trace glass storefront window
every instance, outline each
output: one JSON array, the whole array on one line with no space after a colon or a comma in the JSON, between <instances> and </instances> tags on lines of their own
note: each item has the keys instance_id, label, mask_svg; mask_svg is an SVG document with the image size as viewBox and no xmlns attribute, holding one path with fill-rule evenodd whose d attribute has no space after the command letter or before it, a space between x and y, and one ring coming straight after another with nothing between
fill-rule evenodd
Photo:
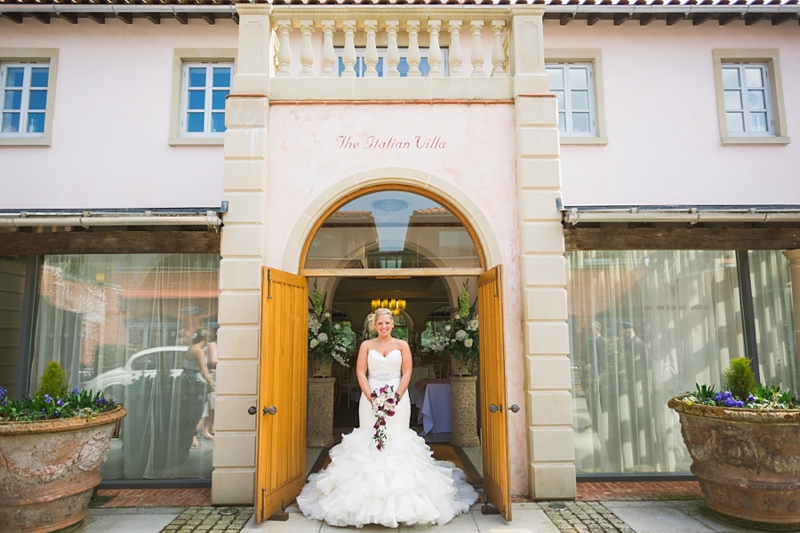
<instances>
[{"instance_id":1,"label":"glass storefront window","mask_svg":"<svg viewBox=\"0 0 800 533\"><path fill-rule=\"evenodd\" d=\"M366 269L480 267L479 255L469 233L455 214L437 202L421 195L402 191L382 191L365 195L348 202L330 215L316 233L308 251L305 269Z\"/></svg>"},{"instance_id":2,"label":"glass storefront window","mask_svg":"<svg viewBox=\"0 0 800 533\"><path fill-rule=\"evenodd\" d=\"M215 254L137 254L133 255L65 255L45 256L40 272L29 390L34 391L48 361L58 361L66 371L70 386L103 391L127 409L128 414L122 423L119 437L112 439L112 453L101 472L104 478L114 480L192 478L211 478L213 441L199 438L210 433L215 396L198 369L200 356L210 368L217 327L219 256ZM187 356L191 344L197 349Z\"/></svg>"},{"instance_id":3,"label":"glass storefront window","mask_svg":"<svg viewBox=\"0 0 800 533\"><path fill-rule=\"evenodd\" d=\"M573 375L574 423L577 473L686 472L691 462L682 440L678 418L666 405L670 397L694 388L695 383L718 384L722 371L730 359L744 355L738 276L734 252L698 251L591 251L567 253L567 282Z\"/></svg>"}]
</instances>

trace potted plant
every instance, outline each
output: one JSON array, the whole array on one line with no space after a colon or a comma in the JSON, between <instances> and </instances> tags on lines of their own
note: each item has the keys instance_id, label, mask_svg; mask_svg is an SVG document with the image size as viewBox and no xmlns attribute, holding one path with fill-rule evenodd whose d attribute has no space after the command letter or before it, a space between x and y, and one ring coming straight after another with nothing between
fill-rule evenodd
<instances>
[{"instance_id":1,"label":"potted plant","mask_svg":"<svg viewBox=\"0 0 800 533\"><path fill-rule=\"evenodd\" d=\"M50 532L75 524L86 516L93 490L101 480L99 469L110 453L110 440L117 422L125 416L126 410L100 394L76 388L70 391L65 381L65 373L58 363L50 362L40 380L38 391L31 397L24 397L19 401L6 397L6 390L0 387L0 531L20 533L29 532Z\"/></svg>"},{"instance_id":2,"label":"potted plant","mask_svg":"<svg viewBox=\"0 0 800 533\"><path fill-rule=\"evenodd\" d=\"M459 311L444 328L444 338L441 343L441 355L451 359L451 373L456 376L469 375L477 368L479 360L479 327L478 318L474 312L474 306L469 305L469 281L467 280L462 287L462 291L459 295Z\"/></svg>"},{"instance_id":3,"label":"potted plant","mask_svg":"<svg viewBox=\"0 0 800 533\"><path fill-rule=\"evenodd\" d=\"M311 377L331 377L332 373L331 365L334 359L340 364L346 367L350 366L346 358L347 349L342 340L343 332L340 324L333 324L331 314L325 307L325 295L318 293L316 281L315 281L312 294L309 298L313 309L308 318L308 352L311 364Z\"/></svg>"},{"instance_id":4,"label":"potted plant","mask_svg":"<svg viewBox=\"0 0 800 533\"><path fill-rule=\"evenodd\" d=\"M696 391L670 400L667 405L679 414L684 441L693 460L691 471L698 477L708 508L721 519L738 525L772 531L790 531L800 529L800 405L796 396L777 387L756 386L749 358L733 359L724 373L723 391L715 392L714 387L696 385Z\"/></svg>"}]
</instances>

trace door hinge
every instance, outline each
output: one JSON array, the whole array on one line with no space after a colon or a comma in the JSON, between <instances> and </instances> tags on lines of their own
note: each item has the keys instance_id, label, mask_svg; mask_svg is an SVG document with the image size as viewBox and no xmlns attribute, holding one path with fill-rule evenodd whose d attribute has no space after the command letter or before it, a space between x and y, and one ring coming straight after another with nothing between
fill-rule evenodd
<instances>
[{"instance_id":1,"label":"door hinge","mask_svg":"<svg viewBox=\"0 0 800 533\"><path fill-rule=\"evenodd\" d=\"M268 293L267 298L269 299L273 298L271 296L271 269L268 269L267 276L268 287L267 288Z\"/></svg>"}]
</instances>

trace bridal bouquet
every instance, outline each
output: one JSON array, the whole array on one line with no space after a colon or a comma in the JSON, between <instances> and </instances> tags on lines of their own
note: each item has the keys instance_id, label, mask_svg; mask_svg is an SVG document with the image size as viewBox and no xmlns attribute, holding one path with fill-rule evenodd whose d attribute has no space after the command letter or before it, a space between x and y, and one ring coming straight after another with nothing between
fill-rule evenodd
<instances>
[{"instance_id":1,"label":"bridal bouquet","mask_svg":"<svg viewBox=\"0 0 800 533\"><path fill-rule=\"evenodd\" d=\"M371 401L373 410L376 416L376 421L373 427L375 431L373 438L377 444L377 450L382 451L385 447L386 436L385 431L386 417L394 416L395 412L394 409L399 401L399 397L395 393L393 386L387 384L376 390L372 391L371 396Z\"/></svg>"}]
</instances>

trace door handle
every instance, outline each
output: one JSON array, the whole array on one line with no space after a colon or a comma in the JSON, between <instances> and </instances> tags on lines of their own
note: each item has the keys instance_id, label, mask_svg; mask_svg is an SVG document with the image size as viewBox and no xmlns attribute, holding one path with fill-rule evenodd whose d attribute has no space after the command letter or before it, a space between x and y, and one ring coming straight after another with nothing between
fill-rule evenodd
<instances>
[{"instance_id":1,"label":"door handle","mask_svg":"<svg viewBox=\"0 0 800 533\"><path fill-rule=\"evenodd\" d=\"M270 408L264 407L262 411L265 416L266 414L273 415L277 413L277 408L274 406L268 407Z\"/></svg>"},{"instance_id":2,"label":"door handle","mask_svg":"<svg viewBox=\"0 0 800 533\"><path fill-rule=\"evenodd\" d=\"M255 415L257 412L257 408L254 406L250 406L247 411L249 415Z\"/></svg>"},{"instance_id":3,"label":"door handle","mask_svg":"<svg viewBox=\"0 0 800 533\"><path fill-rule=\"evenodd\" d=\"M515 413L519 412L520 408L517 404L513 404L513 405L509 407L509 410Z\"/></svg>"},{"instance_id":4,"label":"door handle","mask_svg":"<svg viewBox=\"0 0 800 533\"><path fill-rule=\"evenodd\" d=\"M502 412L502 406L498 406L494 404L490 404L489 408L488 408L491 413Z\"/></svg>"}]
</instances>

